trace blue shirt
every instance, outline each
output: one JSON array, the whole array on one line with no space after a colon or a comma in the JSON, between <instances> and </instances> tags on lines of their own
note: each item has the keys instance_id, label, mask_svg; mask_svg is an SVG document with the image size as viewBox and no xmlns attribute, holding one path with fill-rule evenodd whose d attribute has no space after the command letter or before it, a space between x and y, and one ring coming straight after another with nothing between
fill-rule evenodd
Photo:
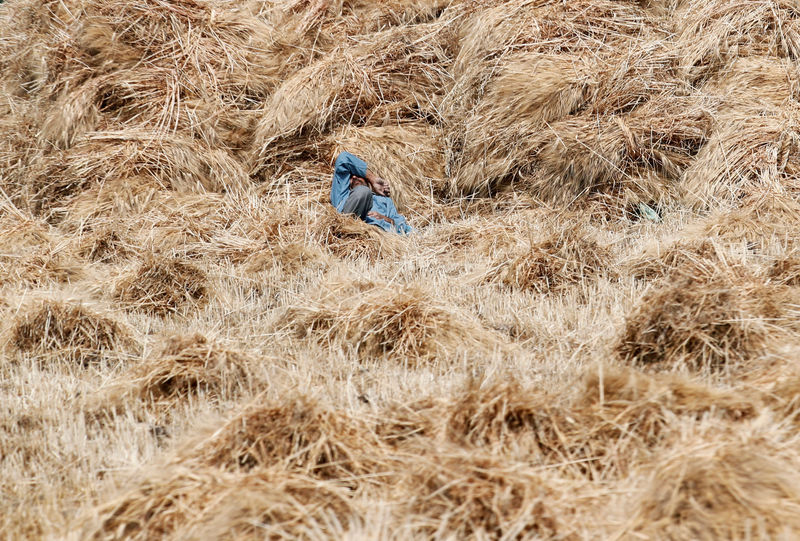
<instances>
[{"instance_id":1,"label":"blue shirt","mask_svg":"<svg viewBox=\"0 0 800 541\"><path fill-rule=\"evenodd\" d=\"M341 152L336 160L331 189L331 203L340 213L350 194L350 176L366 178L367 164L359 158L347 152ZM373 193L373 202L371 210L394 220L394 225L384 220L367 217L366 222L386 230L404 234L412 233L413 229L408 225L404 217L399 214L391 198L378 195Z\"/></svg>"}]
</instances>

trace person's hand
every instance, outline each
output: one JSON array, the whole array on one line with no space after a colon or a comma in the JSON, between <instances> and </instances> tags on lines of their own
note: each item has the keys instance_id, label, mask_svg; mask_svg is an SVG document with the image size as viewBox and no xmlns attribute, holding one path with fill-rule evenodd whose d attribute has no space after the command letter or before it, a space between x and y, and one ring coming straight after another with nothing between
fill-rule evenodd
<instances>
[{"instance_id":1,"label":"person's hand","mask_svg":"<svg viewBox=\"0 0 800 541\"><path fill-rule=\"evenodd\" d=\"M394 220L386 216L374 211L370 211L369 213L368 211L368 216L374 218L372 219L377 219L384 220L388 222L393 225L395 225L395 224Z\"/></svg>"},{"instance_id":2,"label":"person's hand","mask_svg":"<svg viewBox=\"0 0 800 541\"><path fill-rule=\"evenodd\" d=\"M369 184L375 193L381 196L389 197L390 193L390 189L388 181L377 175L368 169L366 173L366 180Z\"/></svg>"},{"instance_id":3,"label":"person's hand","mask_svg":"<svg viewBox=\"0 0 800 541\"><path fill-rule=\"evenodd\" d=\"M389 197L390 193L390 189L388 181L378 176L372 183L372 188L375 193L381 196Z\"/></svg>"}]
</instances>

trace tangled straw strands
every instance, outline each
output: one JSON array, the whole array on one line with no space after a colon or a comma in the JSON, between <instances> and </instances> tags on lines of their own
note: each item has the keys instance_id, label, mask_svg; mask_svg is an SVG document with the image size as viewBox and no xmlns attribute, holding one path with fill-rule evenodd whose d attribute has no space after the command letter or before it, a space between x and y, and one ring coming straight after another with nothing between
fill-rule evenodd
<instances>
[{"instance_id":1,"label":"tangled straw strands","mask_svg":"<svg viewBox=\"0 0 800 541\"><path fill-rule=\"evenodd\" d=\"M237 390L249 384L248 359L243 353L221 347L199 334L189 336L174 336L169 338L161 352L134 368L121 379L120 387L128 387L137 397L147 401L171 401L180 400L193 395L214 396L221 399L235 395Z\"/></svg>"},{"instance_id":2,"label":"tangled straw strands","mask_svg":"<svg viewBox=\"0 0 800 541\"><path fill-rule=\"evenodd\" d=\"M792 286L800 286L800 253L796 249L788 253L775 259L771 264L767 270L766 276L768 279L777 283Z\"/></svg>"},{"instance_id":3,"label":"tangled straw strands","mask_svg":"<svg viewBox=\"0 0 800 541\"><path fill-rule=\"evenodd\" d=\"M795 232L800 225L800 203L790 194L780 193L760 192L744 197L734 209L723 208L711 213L698 223L690 227L689 234L697 237L706 236L728 242L745 243L765 252L773 246L792 248L795 244Z\"/></svg>"},{"instance_id":4,"label":"tangled straw strands","mask_svg":"<svg viewBox=\"0 0 800 541\"><path fill-rule=\"evenodd\" d=\"M529 536L551 538L566 534L560 507L562 496L543 479L523 467L516 467L501 463L489 457L482 457L473 453L435 455L410 461L404 469L408 472L398 486L402 498L407 499L401 510L413 525L413 537L434 537L442 530L461 538L489 538L498 539Z\"/></svg>"},{"instance_id":5,"label":"tangled straw strands","mask_svg":"<svg viewBox=\"0 0 800 541\"><path fill-rule=\"evenodd\" d=\"M797 157L800 141L800 132L798 128L798 113L793 109L769 110L761 112L752 110L738 111L726 116L718 123L705 146L700 150L695 161L684 171L682 183L687 193L688 202L698 205L710 205L717 201L737 200L754 193L768 191L779 194L798 184L796 178L800 170Z\"/></svg>"},{"instance_id":6,"label":"tangled straw strands","mask_svg":"<svg viewBox=\"0 0 800 541\"><path fill-rule=\"evenodd\" d=\"M327 480L334 479L349 485L354 489L363 482L360 477L379 471L382 467L378 462L384 452L378 439L369 429L367 424L340 412L323 407L310 398L300 396L286 398L261 405L251 405L244 408L210 434L192 441L181 450L175 460L178 464L196 463L229 471L248 471L262 469L275 469Z\"/></svg>"},{"instance_id":7,"label":"tangled straw strands","mask_svg":"<svg viewBox=\"0 0 800 541\"><path fill-rule=\"evenodd\" d=\"M303 476L265 469L244 473L228 473L215 468L188 468L176 466L165 471L157 470L151 472L133 488L95 508L91 518L85 518L78 531L72 533L76 539L176 539L206 537L223 538L231 536L238 539L301 538L320 531L335 531L348 521L356 520L359 512L344 488Z\"/></svg>"},{"instance_id":8,"label":"tangled straw strands","mask_svg":"<svg viewBox=\"0 0 800 541\"><path fill-rule=\"evenodd\" d=\"M162 317L190 307L197 307L208 300L209 290L209 279L205 272L197 266L177 257L150 256L133 271L123 277L115 287L114 296L129 309L142 310L150 314Z\"/></svg>"},{"instance_id":9,"label":"tangled straw strands","mask_svg":"<svg viewBox=\"0 0 800 541\"><path fill-rule=\"evenodd\" d=\"M78 362L83 365L101 360L108 355L120 353L134 345L131 333L124 325L109 317L91 310L79 304L66 301L45 300L27 307L13 322L9 331L10 345L19 352L41 360L66 360L70 362Z\"/></svg>"},{"instance_id":10,"label":"tangled straw strands","mask_svg":"<svg viewBox=\"0 0 800 541\"><path fill-rule=\"evenodd\" d=\"M366 223L357 218L341 214L331 207L327 206L319 210L319 216L314 223L314 231L319 243L337 257L352 259L363 257L373 261L383 258L393 258L401 254L405 244L405 240L394 234L388 234L377 227Z\"/></svg>"},{"instance_id":11,"label":"tangled straw strands","mask_svg":"<svg viewBox=\"0 0 800 541\"><path fill-rule=\"evenodd\" d=\"M61 208L69 199L94 186L107 182L145 179L155 181L161 190L172 190L182 192L221 192L243 188L249 181L239 163L226 150L205 148L200 142L180 136L161 136L157 133L131 130L116 132L94 133L81 143L64 152L49 156L27 184L14 187L15 192L25 194L34 211L43 212Z\"/></svg>"},{"instance_id":12,"label":"tangled straw strands","mask_svg":"<svg viewBox=\"0 0 800 541\"><path fill-rule=\"evenodd\" d=\"M757 393L713 388L674 374L645 374L633 369L602 365L590 369L569 385L551 392L523 386L513 379L473 381L447 399L436 397L401 406L394 405L377 417L376 430L387 443L400 451L417 453L432 441L446 442L471 451L518 457L572 478L599 480L625 476L638 464L657 455L676 433L674 426L678 419L712 418L726 422L737 422L755 418L764 404Z\"/></svg>"},{"instance_id":13,"label":"tangled straw strands","mask_svg":"<svg viewBox=\"0 0 800 541\"><path fill-rule=\"evenodd\" d=\"M719 274L710 276L694 276L690 274L647 292L628 316L614 346L617 353L623 361L643 366L653 365L665 368L683 368L695 371L730 372L754 357L764 352L779 339L790 333L789 314L797 296L785 288L761 283L755 280Z\"/></svg>"},{"instance_id":14,"label":"tangled straw strands","mask_svg":"<svg viewBox=\"0 0 800 541\"><path fill-rule=\"evenodd\" d=\"M652 242L644 248L643 252L627 262L625 266L632 276L637 279L655 280L674 274L684 276L688 275L707 276L712 276L722 268L733 272L732 263L736 262L735 257L719 243L705 238L673 239L665 243L659 242Z\"/></svg>"},{"instance_id":15,"label":"tangled straw strands","mask_svg":"<svg viewBox=\"0 0 800 541\"><path fill-rule=\"evenodd\" d=\"M676 45L681 52L681 66L690 82L705 78L724 68L735 58L749 56L770 56L800 58L800 37L799 30L800 10L795 2L788 0L766 0L753 3L736 0L712 0L707 2L685 2L675 15L677 37Z\"/></svg>"},{"instance_id":16,"label":"tangled straw strands","mask_svg":"<svg viewBox=\"0 0 800 541\"><path fill-rule=\"evenodd\" d=\"M46 223L18 213L9 212L0 219L0 285L42 285L52 282L64 283L78 279L85 274L84 264L67 239L62 237Z\"/></svg>"},{"instance_id":17,"label":"tangled straw strands","mask_svg":"<svg viewBox=\"0 0 800 541\"><path fill-rule=\"evenodd\" d=\"M599 243L589 229L579 223L564 226L561 230L551 230L535 240L531 239L524 249L510 254L502 254L488 275L486 280L497 281L509 287L531 290L542 293L552 291L562 291L572 286L603 275L613 276L615 272L611 268L611 251Z\"/></svg>"},{"instance_id":18,"label":"tangled straw strands","mask_svg":"<svg viewBox=\"0 0 800 541\"><path fill-rule=\"evenodd\" d=\"M329 347L353 352L361 359L393 359L396 363L410 367L451 359L455 351L486 355L502 353L504 349L498 337L471 319L436 301L430 293L416 286L364 283L331 282L325 285L317 296L290 306L280 318L279 325L301 338L309 337Z\"/></svg>"},{"instance_id":19,"label":"tangled straw strands","mask_svg":"<svg viewBox=\"0 0 800 541\"><path fill-rule=\"evenodd\" d=\"M551 121L562 118L576 110L588 96L589 75L582 59L563 55L528 54L503 63L474 109L459 110L458 114L463 119L455 120L449 134L448 168L454 177L452 191L464 193L486 193L492 186L514 174L535 150L536 136Z\"/></svg>"},{"instance_id":20,"label":"tangled straw strands","mask_svg":"<svg viewBox=\"0 0 800 541\"><path fill-rule=\"evenodd\" d=\"M255 144L250 161L252 174L281 163L280 156L275 155L273 148L276 143L312 132L324 132L335 126L351 123L365 123L374 108L383 103L400 103L405 112L403 116L413 118L419 114L415 111L429 107L433 97L445 86L446 72L441 68L448 61L441 45L443 24L431 23L393 29L363 37L361 42L353 49L338 49L326 57L297 72L282 83L263 110L263 115L254 130L253 140Z\"/></svg>"},{"instance_id":21,"label":"tangled straw strands","mask_svg":"<svg viewBox=\"0 0 800 541\"><path fill-rule=\"evenodd\" d=\"M698 441L685 442L658 463L650 475L645 490L637 500L630 526L626 530L633 536L654 536L671 539L735 539L758 538L766 539L789 538L796 536L800 530L800 483L794 457L771 447L769 443L752 437L749 441L729 441L717 443Z\"/></svg>"},{"instance_id":22,"label":"tangled straw strands","mask_svg":"<svg viewBox=\"0 0 800 541\"><path fill-rule=\"evenodd\" d=\"M725 102L737 106L757 101L768 106L779 108L790 105L800 99L800 72L795 62L790 60L756 56L737 58L724 70L710 78L703 87L704 92L721 96Z\"/></svg>"}]
</instances>

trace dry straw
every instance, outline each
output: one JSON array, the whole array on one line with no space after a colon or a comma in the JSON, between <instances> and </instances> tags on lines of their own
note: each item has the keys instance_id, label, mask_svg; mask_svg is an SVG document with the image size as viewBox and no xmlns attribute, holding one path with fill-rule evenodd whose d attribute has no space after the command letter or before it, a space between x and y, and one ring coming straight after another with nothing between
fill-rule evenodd
<instances>
[{"instance_id":1,"label":"dry straw","mask_svg":"<svg viewBox=\"0 0 800 541\"><path fill-rule=\"evenodd\" d=\"M472 355L491 355L504 349L496 335L472 319L439 302L423 288L416 286L386 284L334 282L325 285L320 293L290 306L280 317L278 324L299 338L309 338L328 347L353 352L362 360L390 359L399 364L410 367L452 359L455 352L468 352Z\"/></svg>"},{"instance_id":2,"label":"dry straw","mask_svg":"<svg viewBox=\"0 0 800 541\"><path fill-rule=\"evenodd\" d=\"M653 289L643 296L634 310L629 314L615 344L615 350L623 361L645 366L688 369L694 371L730 371L766 352L768 347L791 336L791 326L787 324L796 298L793 292L784 288L761 283L757 280L721 274L709 276L685 275Z\"/></svg>"},{"instance_id":3,"label":"dry straw","mask_svg":"<svg viewBox=\"0 0 800 541\"><path fill-rule=\"evenodd\" d=\"M118 356L124 350L134 345L131 333L125 326L108 316L96 312L75 302L45 300L38 303L33 303L22 311L11 325L9 339L14 349L38 360L56 364L62 361L76 362L84 365L101 360L106 357Z\"/></svg>"},{"instance_id":4,"label":"dry straw","mask_svg":"<svg viewBox=\"0 0 800 541\"><path fill-rule=\"evenodd\" d=\"M115 287L115 297L124 303L128 308L141 310L154 315L165 316L188 307L196 307L207 301L209 293L207 274L195 265L177 257L161 257L149 257L139 265L137 269L122 278Z\"/></svg>"}]
</instances>

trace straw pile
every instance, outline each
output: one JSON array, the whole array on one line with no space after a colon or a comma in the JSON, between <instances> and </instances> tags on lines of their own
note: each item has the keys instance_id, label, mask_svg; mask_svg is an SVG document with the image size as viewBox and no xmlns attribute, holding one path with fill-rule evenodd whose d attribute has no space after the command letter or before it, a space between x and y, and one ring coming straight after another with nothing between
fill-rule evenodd
<instances>
[{"instance_id":1,"label":"straw pile","mask_svg":"<svg viewBox=\"0 0 800 541\"><path fill-rule=\"evenodd\" d=\"M614 272L609 270L611 258L608 248L600 245L582 225L576 224L554 231L537 241L531 241L529 247L505 263L500 262L493 274L501 283L514 288L533 290L537 292L562 291L576 284L582 283L604 274L610 275Z\"/></svg>"},{"instance_id":2,"label":"straw pile","mask_svg":"<svg viewBox=\"0 0 800 541\"><path fill-rule=\"evenodd\" d=\"M283 327L290 331L298 338L309 338L330 348L353 352L361 359L391 359L402 365L411 367L447 359L455 351L472 351L486 354L503 349L495 334L448 307L431 300L431 295L425 290L416 286L364 283L347 284L334 282L326 285L321 295L290 306L280 318Z\"/></svg>"},{"instance_id":3,"label":"straw pile","mask_svg":"<svg viewBox=\"0 0 800 541\"><path fill-rule=\"evenodd\" d=\"M132 338L126 327L111 318L94 312L80 304L50 300L46 300L29 306L13 323L10 330L10 342L17 351L42 360L51 359L56 362L61 359L82 364L99 361L107 354L112 354L132 345Z\"/></svg>"},{"instance_id":4,"label":"straw pile","mask_svg":"<svg viewBox=\"0 0 800 541\"><path fill-rule=\"evenodd\" d=\"M196 461L204 465L231 471L250 471L256 469L273 468L325 479L335 479L346 482L355 488L361 476L377 471L378 465L374 462L381 454L380 444L377 438L369 432L365 424L340 413L327 411L307 397L288 397L272 404L254 405L246 408L197 444L190 445L179 455L178 462Z\"/></svg>"},{"instance_id":5,"label":"straw pile","mask_svg":"<svg viewBox=\"0 0 800 541\"><path fill-rule=\"evenodd\" d=\"M138 0L21 0L0 3L0 303L6 361L0 365L0 531L10 538L349 538L768 539L797 537L798 356L800 185L800 8L792 0L489 0ZM353 151L390 182L393 198L416 232L396 236L334 211L329 202L332 162L341 150Z\"/></svg>"},{"instance_id":6,"label":"straw pile","mask_svg":"<svg viewBox=\"0 0 800 541\"><path fill-rule=\"evenodd\" d=\"M740 539L749 537L774 538L795 536L800 528L797 518L800 507L800 480L795 473L793 460L769 448L769 442L756 441L734 442L712 445L705 443L696 443L664 460L652 474L649 485L637 505L632 531L633 535L662 536L673 539Z\"/></svg>"},{"instance_id":7,"label":"straw pile","mask_svg":"<svg viewBox=\"0 0 800 541\"><path fill-rule=\"evenodd\" d=\"M117 286L115 293L115 297L131 309L142 310L153 315L164 316L188 307L198 306L207 300L208 288L208 279L205 272L197 266L175 257L152 257L142 262L136 270L123 278Z\"/></svg>"},{"instance_id":8,"label":"straw pile","mask_svg":"<svg viewBox=\"0 0 800 541\"><path fill-rule=\"evenodd\" d=\"M616 343L616 351L622 360L640 365L653 365L667 367L684 366L692 370L729 370L761 353L789 330L781 326L781 321L788 317L793 295L784 289L720 275L708 278L687 276L646 293L632 313L627 316L625 326Z\"/></svg>"},{"instance_id":9,"label":"straw pile","mask_svg":"<svg viewBox=\"0 0 800 541\"><path fill-rule=\"evenodd\" d=\"M132 370L122 380L135 388L137 397L146 401L165 401L181 399L193 395L228 397L235 394L236 389L247 386L249 375L247 369L248 359L240 352L228 350L209 342L207 338L199 334L189 336L174 336L169 338L160 353Z\"/></svg>"}]
</instances>

